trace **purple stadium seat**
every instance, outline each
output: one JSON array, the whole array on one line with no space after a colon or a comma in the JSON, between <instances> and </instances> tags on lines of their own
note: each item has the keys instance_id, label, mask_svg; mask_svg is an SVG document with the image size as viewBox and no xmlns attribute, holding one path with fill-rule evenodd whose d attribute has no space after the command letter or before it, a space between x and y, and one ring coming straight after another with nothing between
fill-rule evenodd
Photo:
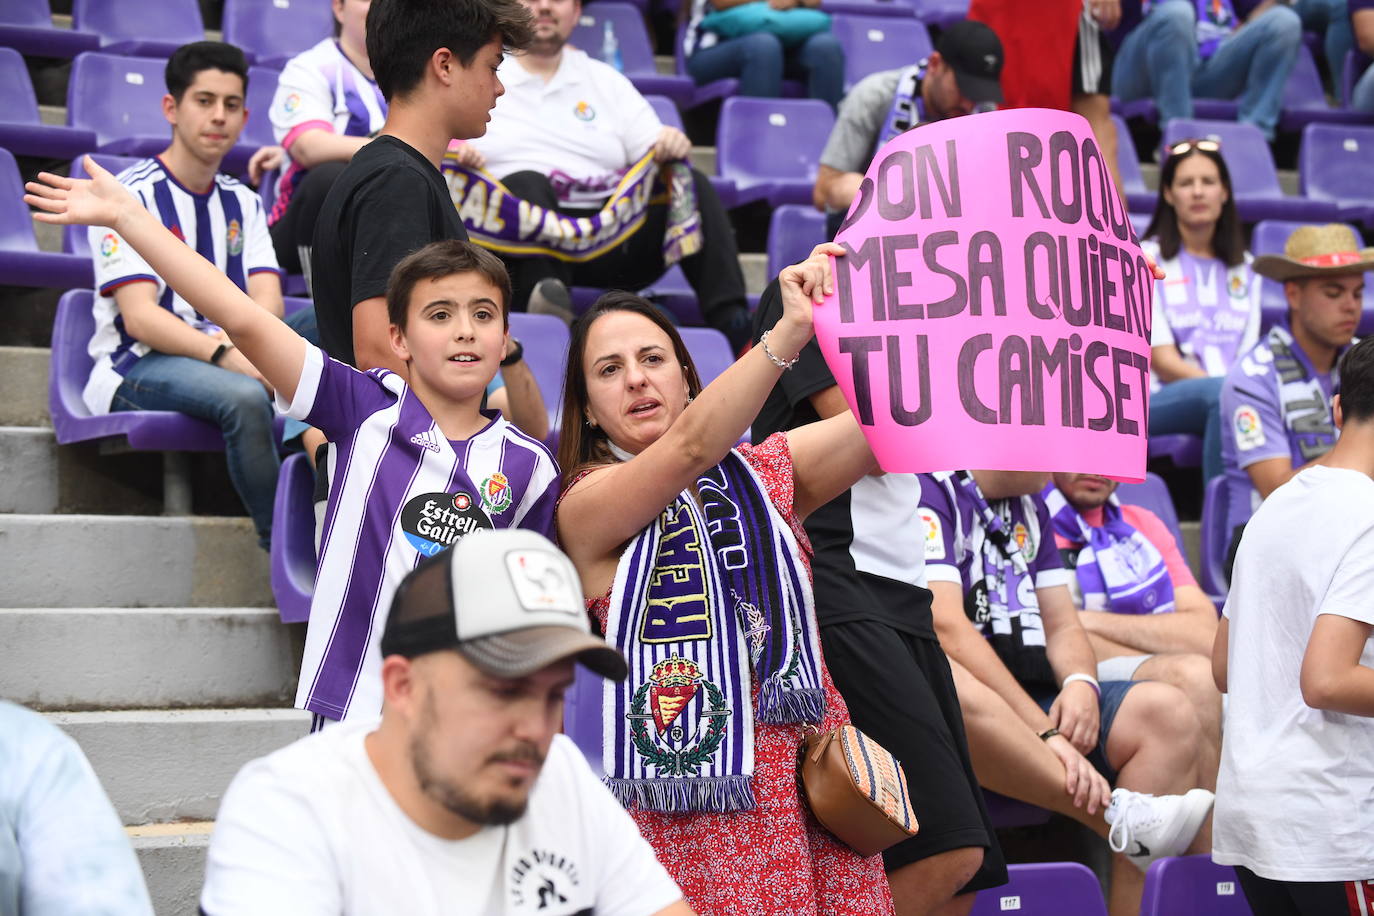
<instances>
[{"instance_id":1,"label":"purple stadium seat","mask_svg":"<svg viewBox=\"0 0 1374 916\"><path fill-rule=\"evenodd\" d=\"M59 301L53 327L49 393L52 422L58 443L62 444L115 437L124 437L131 449L146 451L219 451L224 448L219 428L210 423L171 411L131 411L92 416L81 396L93 363L86 349L94 330L91 290L74 290L65 293Z\"/></svg>"},{"instance_id":2,"label":"purple stadium seat","mask_svg":"<svg viewBox=\"0 0 1374 916\"><path fill-rule=\"evenodd\" d=\"M300 623L308 620L317 566L314 541L315 523L313 497L315 478L313 469L304 452L286 456L281 465L274 502L271 538L271 584L282 623Z\"/></svg>"},{"instance_id":3,"label":"purple stadium seat","mask_svg":"<svg viewBox=\"0 0 1374 916\"><path fill-rule=\"evenodd\" d=\"M1106 916L1107 912L1100 885L1092 871L1082 864L1067 862L1009 865L1009 884L978 893L970 916L1001 916L1009 911L1022 916Z\"/></svg>"},{"instance_id":4,"label":"purple stadium seat","mask_svg":"<svg viewBox=\"0 0 1374 916\"><path fill-rule=\"evenodd\" d=\"M717 167L719 174L735 182L738 204L765 198L773 206L789 203L810 203L820 155L834 122L834 113L826 102L809 99L765 99L733 97L722 104L717 134Z\"/></svg>"},{"instance_id":5,"label":"purple stadium seat","mask_svg":"<svg viewBox=\"0 0 1374 916\"><path fill-rule=\"evenodd\" d=\"M249 68L246 104L248 117L237 147L249 147L255 150L260 146L275 144L275 139L270 118L270 109L281 71L268 67L256 65Z\"/></svg>"},{"instance_id":6,"label":"purple stadium seat","mask_svg":"<svg viewBox=\"0 0 1374 916\"><path fill-rule=\"evenodd\" d=\"M95 146L95 136L92 132L64 126L42 124L36 98L30 77L22 55L12 47L0 46L0 85L10 86L5 106L0 111L0 146L17 155L51 158L69 158Z\"/></svg>"},{"instance_id":7,"label":"purple stadium seat","mask_svg":"<svg viewBox=\"0 0 1374 916\"><path fill-rule=\"evenodd\" d=\"M1129 215L1132 225L1135 229L1138 236L1143 237L1151 218L1151 213L1131 212Z\"/></svg>"},{"instance_id":8,"label":"purple stadium seat","mask_svg":"<svg viewBox=\"0 0 1374 916\"><path fill-rule=\"evenodd\" d=\"M1040 825L1047 822L1052 814L1049 810L984 789L983 794L991 822L997 830Z\"/></svg>"},{"instance_id":9,"label":"purple stadium seat","mask_svg":"<svg viewBox=\"0 0 1374 916\"><path fill-rule=\"evenodd\" d=\"M0 285L14 286L67 288L90 285L92 281L92 266L89 259L62 253L42 251L38 246L30 210L23 200L23 183L13 156L7 149L0 147Z\"/></svg>"},{"instance_id":10,"label":"purple stadium seat","mask_svg":"<svg viewBox=\"0 0 1374 916\"><path fill-rule=\"evenodd\" d=\"M280 69L288 59L309 48L330 35L334 23L329 4L310 0L225 0L223 12L223 41L240 47L256 64Z\"/></svg>"},{"instance_id":11,"label":"purple stadium seat","mask_svg":"<svg viewBox=\"0 0 1374 916\"><path fill-rule=\"evenodd\" d=\"M678 330L694 362L703 386L708 385L735 361L725 335L713 328L697 327L682 327Z\"/></svg>"},{"instance_id":12,"label":"purple stadium seat","mask_svg":"<svg viewBox=\"0 0 1374 916\"><path fill-rule=\"evenodd\" d=\"M102 50L112 54L121 54L165 59L181 45L204 39L204 26L197 0L73 0L72 11L74 28L95 33L99 37Z\"/></svg>"},{"instance_id":13,"label":"purple stadium seat","mask_svg":"<svg viewBox=\"0 0 1374 916\"><path fill-rule=\"evenodd\" d=\"M690 77L678 74L661 74L657 71L649 35L646 30L642 11L635 5L614 0L599 0L583 6L581 15L569 41L595 59L601 59L606 24L610 23L617 42L624 73L642 93L664 95L681 105L690 105L696 88Z\"/></svg>"},{"instance_id":14,"label":"purple stadium seat","mask_svg":"<svg viewBox=\"0 0 1374 916\"><path fill-rule=\"evenodd\" d=\"M1149 437L1147 448L1148 458L1152 460L1164 458L1170 459L1174 466L1180 468L1200 467L1202 452L1202 440L1200 436L1184 433L1153 436Z\"/></svg>"},{"instance_id":15,"label":"purple stadium seat","mask_svg":"<svg viewBox=\"0 0 1374 916\"><path fill-rule=\"evenodd\" d=\"M84 51L99 48L100 38L92 33L56 27L53 22L49 0L6 0L0 7L0 46L12 48L23 54L37 57L70 58Z\"/></svg>"},{"instance_id":16,"label":"purple stadium seat","mask_svg":"<svg viewBox=\"0 0 1374 916\"><path fill-rule=\"evenodd\" d=\"M1152 214L1157 198L1156 193L1149 190L1145 184L1140 165L1139 156L1131 134L1123 118L1117 114L1112 114L1112 120L1117 132L1117 162L1129 211Z\"/></svg>"},{"instance_id":17,"label":"purple stadium seat","mask_svg":"<svg viewBox=\"0 0 1374 916\"><path fill-rule=\"evenodd\" d=\"M1299 158L1299 179L1302 192L1311 198L1326 202L1337 209L1340 219L1364 223L1367 227L1374 228L1374 127L1324 124L1310 124L1303 130Z\"/></svg>"},{"instance_id":18,"label":"purple stadium seat","mask_svg":"<svg viewBox=\"0 0 1374 916\"><path fill-rule=\"evenodd\" d=\"M1333 217L1335 208L1328 202L1307 197L1288 197L1282 191L1271 149L1258 128L1249 123L1183 119L1174 119L1165 127L1162 145L1164 150L1181 140L1189 138L1210 138L1220 142L1222 155L1226 162L1231 175L1238 210L1242 220L1253 221L1269 218L1325 221Z\"/></svg>"},{"instance_id":19,"label":"purple stadium seat","mask_svg":"<svg viewBox=\"0 0 1374 916\"><path fill-rule=\"evenodd\" d=\"M510 316L510 334L520 340L525 350L525 360L533 374L547 408L551 433L549 441L553 442L560 424L562 398L562 389L570 338L568 327L554 316L513 312Z\"/></svg>"},{"instance_id":20,"label":"purple stadium seat","mask_svg":"<svg viewBox=\"0 0 1374 916\"><path fill-rule=\"evenodd\" d=\"M912 7L918 19L925 23L944 27L954 22L967 18L969 0L906 0Z\"/></svg>"},{"instance_id":21,"label":"purple stadium seat","mask_svg":"<svg viewBox=\"0 0 1374 916\"><path fill-rule=\"evenodd\" d=\"M1118 487L1117 495L1121 503L1139 506L1152 512L1164 522L1181 550L1183 549L1183 538L1176 510L1167 487L1162 478L1153 473L1147 472L1144 482L1137 484L1122 484Z\"/></svg>"},{"instance_id":22,"label":"purple stadium seat","mask_svg":"<svg viewBox=\"0 0 1374 916\"><path fill-rule=\"evenodd\" d=\"M68 225L63 227L63 251L80 256L86 259L90 258L87 227L83 226ZM140 160L141 157L123 156L96 153L91 155L97 164L116 175ZM74 178L84 178L88 176L83 163L83 156L77 156L71 163L69 175Z\"/></svg>"},{"instance_id":23,"label":"purple stadium seat","mask_svg":"<svg viewBox=\"0 0 1374 916\"><path fill-rule=\"evenodd\" d=\"M1207 854L1184 857L1166 857L1153 862L1147 871L1142 897L1140 916L1253 916L1233 867L1215 864Z\"/></svg>"},{"instance_id":24,"label":"purple stadium seat","mask_svg":"<svg viewBox=\"0 0 1374 916\"><path fill-rule=\"evenodd\" d=\"M686 132L679 108L671 99L660 95L646 94L645 97L663 125L674 127L681 131ZM732 182L719 176L707 176L720 198L723 205L728 208L734 205L735 189Z\"/></svg>"},{"instance_id":25,"label":"purple stadium seat","mask_svg":"<svg viewBox=\"0 0 1374 916\"><path fill-rule=\"evenodd\" d=\"M1321 78L1312 55L1306 46L1301 45L1297 60L1286 84L1279 126L1281 130L1298 132L1308 123L1374 123L1374 113L1355 112L1347 108L1333 108L1328 102Z\"/></svg>"},{"instance_id":26,"label":"purple stadium seat","mask_svg":"<svg viewBox=\"0 0 1374 916\"><path fill-rule=\"evenodd\" d=\"M1342 69L1340 92L1341 104L1348 109L1351 104L1354 87L1359 78L1371 64L1371 59L1357 49L1353 49L1347 53Z\"/></svg>"},{"instance_id":27,"label":"purple stadium seat","mask_svg":"<svg viewBox=\"0 0 1374 916\"><path fill-rule=\"evenodd\" d=\"M73 61L67 96L68 125L95 131L98 151L133 156L153 155L165 149L170 141L170 127L161 112L161 99L165 94L164 61L138 57L123 57L102 52L86 52Z\"/></svg>"},{"instance_id":28,"label":"purple stadium seat","mask_svg":"<svg viewBox=\"0 0 1374 916\"><path fill-rule=\"evenodd\" d=\"M811 205L788 204L776 208L770 218L767 246L767 276L772 279L785 267L805 259L816 245L826 241L826 216Z\"/></svg>"},{"instance_id":29,"label":"purple stadium seat","mask_svg":"<svg viewBox=\"0 0 1374 916\"><path fill-rule=\"evenodd\" d=\"M1225 560L1233 533L1228 526L1229 500L1226 476L1221 475L1208 482L1204 492L1200 536L1200 568L1199 583L1205 592L1215 600L1224 599L1230 588L1225 573Z\"/></svg>"},{"instance_id":30,"label":"purple stadium seat","mask_svg":"<svg viewBox=\"0 0 1374 916\"><path fill-rule=\"evenodd\" d=\"M844 14L833 15L831 30L845 50L845 86L847 90L866 76L876 72L910 66L928 56L934 48L925 24L913 18L900 19L889 16Z\"/></svg>"},{"instance_id":31,"label":"purple stadium seat","mask_svg":"<svg viewBox=\"0 0 1374 916\"><path fill-rule=\"evenodd\" d=\"M822 11L834 15L856 15L906 19L915 18L915 11L910 3L903 0L822 0L821 7ZM914 57L912 61L920 59L920 55Z\"/></svg>"},{"instance_id":32,"label":"purple stadium seat","mask_svg":"<svg viewBox=\"0 0 1374 916\"><path fill-rule=\"evenodd\" d=\"M603 717L602 691L604 682L602 678L580 665L576 668L574 684L565 697L563 731L577 745L598 778L604 774L602 753L603 743L602 721Z\"/></svg>"}]
</instances>

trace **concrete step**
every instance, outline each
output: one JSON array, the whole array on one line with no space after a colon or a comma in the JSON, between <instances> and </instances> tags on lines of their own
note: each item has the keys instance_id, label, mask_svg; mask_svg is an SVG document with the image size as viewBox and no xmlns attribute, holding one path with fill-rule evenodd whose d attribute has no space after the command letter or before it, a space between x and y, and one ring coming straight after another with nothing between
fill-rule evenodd
<instances>
[{"instance_id":1,"label":"concrete step","mask_svg":"<svg viewBox=\"0 0 1374 916\"><path fill-rule=\"evenodd\" d=\"M74 608L0 609L0 645L19 647L0 668L0 696L39 710L100 710L146 708L290 706L298 673L291 628L281 623L275 608L178 608Z\"/></svg>"},{"instance_id":2,"label":"concrete step","mask_svg":"<svg viewBox=\"0 0 1374 916\"><path fill-rule=\"evenodd\" d=\"M200 892L203 883L207 851L213 827L211 821L193 821L173 824L158 824L126 828L142 869L156 914L160 916L190 916L197 912Z\"/></svg>"},{"instance_id":3,"label":"concrete step","mask_svg":"<svg viewBox=\"0 0 1374 916\"><path fill-rule=\"evenodd\" d=\"M13 608L173 607L273 607L267 554L258 547L251 524L247 518L68 515L0 515L0 582L4 583L3 602Z\"/></svg>"},{"instance_id":4,"label":"concrete step","mask_svg":"<svg viewBox=\"0 0 1374 916\"><path fill-rule=\"evenodd\" d=\"M0 477L0 513L25 513L44 514L54 512L58 504L58 463L54 435L50 428L0 426L0 466L6 470Z\"/></svg>"},{"instance_id":5,"label":"concrete step","mask_svg":"<svg viewBox=\"0 0 1374 916\"><path fill-rule=\"evenodd\" d=\"M189 820L213 820L221 798L231 779L246 762L278 749L309 733L310 714L296 709L199 709L47 713L48 718L79 742L124 824L132 825Z\"/></svg>"},{"instance_id":6,"label":"concrete step","mask_svg":"<svg viewBox=\"0 0 1374 916\"><path fill-rule=\"evenodd\" d=\"M45 347L24 347L0 346L0 391L4 391L4 397L0 399L0 426L43 426L49 424L48 399L48 386L51 351Z\"/></svg>"},{"instance_id":7,"label":"concrete step","mask_svg":"<svg viewBox=\"0 0 1374 916\"><path fill-rule=\"evenodd\" d=\"M740 253L739 260L745 281L746 293L754 295L761 294L773 278L768 273L767 256L763 253Z\"/></svg>"}]
</instances>

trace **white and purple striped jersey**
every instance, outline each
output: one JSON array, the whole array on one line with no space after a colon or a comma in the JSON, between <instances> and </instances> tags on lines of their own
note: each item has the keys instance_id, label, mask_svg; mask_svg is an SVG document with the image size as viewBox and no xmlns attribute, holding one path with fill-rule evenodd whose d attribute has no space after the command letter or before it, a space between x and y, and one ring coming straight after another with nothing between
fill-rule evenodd
<instances>
[{"instance_id":1,"label":"white and purple striped jersey","mask_svg":"<svg viewBox=\"0 0 1374 916\"><path fill-rule=\"evenodd\" d=\"M493 413L489 424L467 441L447 440L428 411L397 375L381 368L362 373L310 346L293 403L277 402L286 413L319 429L329 438L330 487L296 706L335 720L378 716L382 706L380 638L394 591L404 576L424 557L435 554L475 529L521 527L553 536L553 511L559 490L558 468L547 448Z\"/></svg>"},{"instance_id":2,"label":"white and purple striped jersey","mask_svg":"<svg viewBox=\"0 0 1374 916\"><path fill-rule=\"evenodd\" d=\"M280 76L270 111L276 141L289 151L296 138L307 129L324 129L343 136L366 137L381 129L385 121L388 105L376 83L363 74L343 53L335 39L329 37L288 61ZM275 201L268 222L273 223L283 215L294 191L307 171L292 159L278 179Z\"/></svg>"},{"instance_id":3,"label":"white and purple striped jersey","mask_svg":"<svg viewBox=\"0 0 1374 916\"><path fill-rule=\"evenodd\" d=\"M212 186L202 194L184 187L156 157L133 164L116 178L173 233L222 270L240 289L247 290L247 277L262 270L280 273L258 193L225 175L217 174ZM93 414L108 414L115 393L128 370L151 349L128 334L112 293L120 287L138 281L153 281L159 304L195 328L211 333L220 330L163 282L141 256L112 229L93 226L87 229L97 291L93 304L95 330L87 349L94 364L82 397Z\"/></svg>"}]
</instances>

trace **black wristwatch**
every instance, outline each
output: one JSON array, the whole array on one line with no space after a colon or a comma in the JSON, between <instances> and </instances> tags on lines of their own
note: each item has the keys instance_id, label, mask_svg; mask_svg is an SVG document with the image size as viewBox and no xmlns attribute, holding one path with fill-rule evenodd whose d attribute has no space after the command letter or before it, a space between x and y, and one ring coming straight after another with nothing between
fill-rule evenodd
<instances>
[{"instance_id":1,"label":"black wristwatch","mask_svg":"<svg viewBox=\"0 0 1374 916\"><path fill-rule=\"evenodd\" d=\"M209 363L217 366L220 361L230 350L234 349L234 345L222 343L216 349L210 358Z\"/></svg>"},{"instance_id":2,"label":"black wristwatch","mask_svg":"<svg viewBox=\"0 0 1374 916\"><path fill-rule=\"evenodd\" d=\"M523 357L523 346L518 338L511 338L514 344L514 348L511 353L501 360L500 367L508 367L520 361Z\"/></svg>"}]
</instances>

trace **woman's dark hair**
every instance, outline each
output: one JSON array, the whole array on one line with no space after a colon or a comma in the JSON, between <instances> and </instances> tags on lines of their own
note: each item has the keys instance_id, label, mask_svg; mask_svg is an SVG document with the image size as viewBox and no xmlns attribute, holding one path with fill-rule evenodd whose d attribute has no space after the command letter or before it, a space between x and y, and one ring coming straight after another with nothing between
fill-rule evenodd
<instances>
[{"instance_id":1,"label":"woman's dark hair","mask_svg":"<svg viewBox=\"0 0 1374 916\"><path fill-rule=\"evenodd\" d=\"M1228 168L1220 152L1193 147L1185 152L1168 156L1160 172L1160 189L1152 218L1144 234L1144 238L1155 238L1159 245L1161 261L1177 257L1182 244L1176 209L1165 200L1165 190L1171 187L1180 165L1191 156L1202 156L1212 161L1217 167L1222 185L1227 195L1213 233L1212 244L1216 257L1229 267L1238 266L1244 262L1246 248Z\"/></svg>"},{"instance_id":2,"label":"woman's dark hair","mask_svg":"<svg viewBox=\"0 0 1374 916\"><path fill-rule=\"evenodd\" d=\"M430 244L403 258L393 269L388 281L386 296L388 320L404 332L407 326L408 308L413 288L423 279L438 279L460 273L477 273L497 288L501 295L500 308L505 328L509 328L509 306L512 294L510 279L503 262L490 252L468 241L442 240Z\"/></svg>"},{"instance_id":3,"label":"woman's dark hair","mask_svg":"<svg viewBox=\"0 0 1374 916\"><path fill-rule=\"evenodd\" d=\"M248 83L248 66L243 51L234 45L215 41L198 41L181 46L174 51L165 66L164 77L167 91L178 104L199 73L208 70L218 70L239 76L243 85L243 93L246 98Z\"/></svg>"},{"instance_id":4,"label":"woman's dark hair","mask_svg":"<svg viewBox=\"0 0 1374 916\"><path fill-rule=\"evenodd\" d=\"M372 0L366 19L366 48L376 83L387 101L407 94L418 86L434 52L441 48L448 48L465 68L481 48L497 38L507 50L523 50L533 39L532 16L519 0Z\"/></svg>"},{"instance_id":5,"label":"woman's dark hair","mask_svg":"<svg viewBox=\"0 0 1374 916\"><path fill-rule=\"evenodd\" d=\"M562 417L557 458L562 471L564 488L586 467L609 463L612 459L606 434L600 427L590 427L585 416L589 399L585 376L587 342L592 325L601 317L613 312L628 312L645 317L665 333L672 343L675 359L685 370L689 397L695 397L702 389L700 378L688 350L676 328L661 310L640 296L624 291L611 291L604 294L573 324L563 391Z\"/></svg>"}]
</instances>

